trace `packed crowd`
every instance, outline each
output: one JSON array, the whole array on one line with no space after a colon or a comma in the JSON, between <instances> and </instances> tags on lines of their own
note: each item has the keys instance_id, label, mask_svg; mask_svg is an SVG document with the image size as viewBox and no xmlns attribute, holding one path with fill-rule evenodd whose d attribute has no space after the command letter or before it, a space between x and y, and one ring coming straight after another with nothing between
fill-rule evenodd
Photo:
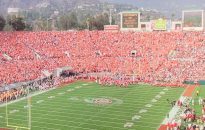
<instances>
[{"instance_id":1,"label":"packed crowd","mask_svg":"<svg viewBox=\"0 0 205 130\"><path fill-rule=\"evenodd\" d=\"M22 86L21 88L15 89L14 89L10 91L1 92L0 95L0 104L7 101L15 100L19 97L25 95L26 95L26 93L25 88L24 90Z\"/></svg>"},{"instance_id":2,"label":"packed crowd","mask_svg":"<svg viewBox=\"0 0 205 130\"><path fill-rule=\"evenodd\" d=\"M42 76L42 71L47 70L51 72L60 67L68 66L72 67L75 72L80 73L103 72L109 72L114 74L119 73L123 75L131 74L135 74L141 81L154 83L163 82L179 84L186 80L198 81L199 80L205 79L205 65L205 34L202 32L128 32L117 32L117 33L98 31L79 31L77 32L4 32L0 33L0 86L7 84L36 79Z\"/></svg>"},{"instance_id":3,"label":"packed crowd","mask_svg":"<svg viewBox=\"0 0 205 130\"><path fill-rule=\"evenodd\" d=\"M97 81L101 86L111 86L113 85L123 87L127 87L132 84L137 84L140 80L135 78L132 76L127 76L115 75L113 76L109 76L98 78Z\"/></svg>"},{"instance_id":4,"label":"packed crowd","mask_svg":"<svg viewBox=\"0 0 205 130\"><path fill-rule=\"evenodd\" d=\"M64 77L60 76L62 77L58 77L52 78L54 77L49 77L38 80L33 81L17 86L14 88L6 90L2 92L0 92L0 104L3 103L18 99L24 97L25 97L39 91L43 91L54 88L55 87L59 87L59 85L68 84L68 83L72 83L75 79L73 76L65 77Z\"/></svg>"}]
</instances>

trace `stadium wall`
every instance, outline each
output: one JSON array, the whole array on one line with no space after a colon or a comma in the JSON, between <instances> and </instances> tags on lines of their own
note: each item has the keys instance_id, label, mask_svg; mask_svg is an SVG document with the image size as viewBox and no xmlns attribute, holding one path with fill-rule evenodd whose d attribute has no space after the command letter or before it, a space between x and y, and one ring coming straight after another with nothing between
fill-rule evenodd
<instances>
[{"instance_id":1,"label":"stadium wall","mask_svg":"<svg viewBox=\"0 0 205 130\"><path fill-rule=\"evenodd\" d=\"M141 22L140 24L141 28L140 26L141 30L142 31L146 31L151 32L152 30L151 25L152 27L151 22ZM144 28L144 26L145 26L145 27Z\"/></svg>"},{"instance_id":2,"label":"stadium wall","mask_svg":"<svg viewBox=\"0 0 205 130\"><path fill-rule=\"evenodd\" d=\"M173 21L172 24L171 30L174 31L182 31L182 22L180 21ZM176 27L177 25L181 27Z\"/></svg>"},{"instance_id":3,"label":"stadium wall","mask_svg":"<svg viewBox=\"0 0 205 130\"><path fill-rule=\"evenodd\" d=\"M205 85L205 80L200 80L197 82L201 85Z\"/></svg>"}]
</instances>

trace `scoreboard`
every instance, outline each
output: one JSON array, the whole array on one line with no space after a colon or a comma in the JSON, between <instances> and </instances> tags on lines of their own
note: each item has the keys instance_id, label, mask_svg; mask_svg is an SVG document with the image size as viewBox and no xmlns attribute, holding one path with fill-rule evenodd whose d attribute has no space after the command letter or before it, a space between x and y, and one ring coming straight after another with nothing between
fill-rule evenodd
<instances>
[{"instance_id":1,"label":"scoreboard","mask_svg":"<svg viewBox=\"0 0 205 130\"><path fill-rule=\"evenodd\" d=\"M121 15L121 29L128 30L139 30L140 26L140 12L136 11L131 11L129 12L122 12Z\"/></svg>"},{"instance_id":2,"label":"scoreboard","mask_svg":"<svg viewBox=\"0 0 205 130\"><path fill-rule=\"evenodd\" d=\"M184 12L184 27L201 27L202 25L202 12L200 11L196 11L194 12Z\"/></svg>"},{"instance_id":3,"label":"scoreboard","mask_svg":"<svg viewBox=\"0 0 205 130\"><path fill-rule=\"evenodd\" d=\"M188 31L203 31L205 28L205 14L204 10L186 10L182 12L182 22L183 30Z\"/></svg>"},{"instance_id":4,"label":"scoreboard","mask_svg":"<svg viewBox=\"0 0 205 130\"><path fill-rule=\"evenodd\" d=\"M122 15L123 19L123 23L121 24L123 24L123 28L138 28L138 13L126 13L122 14L123 16Z\"/></svg>"}]
</instances>

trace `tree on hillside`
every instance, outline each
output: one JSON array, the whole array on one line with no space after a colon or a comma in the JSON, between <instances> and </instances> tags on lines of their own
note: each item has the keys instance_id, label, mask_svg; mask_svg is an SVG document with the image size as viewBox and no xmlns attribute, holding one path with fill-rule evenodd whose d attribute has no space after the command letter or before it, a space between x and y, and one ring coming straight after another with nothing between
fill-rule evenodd
<instances>
[{"instance_id":1,"label":"tree on hillside","mask_svg":"<svg viewBox=\"0 0 205 130\"><path fill-rule=\"evenodd\" d=\"M59 29L60 30L68 30L69 28L69 24L68 15L64 14L65 15L60 16L59 20L57 22L57 26Z\"/></svg>"},{"instance_id":2,"label":"tree on hillside","mask_svg":"<svg viewBox=\"0 0 205 130\"><path fill-rule=\"evenodd\" d=\"M77 29L79 25L78 23L78 19L76 13L72 12L71 13L63 15L60 17L57 23L58 28L61 30L62 30Z\"/></svg>"},{"instance_id":3,"label":"tree on hillside","mask_svg":"<svg viewBox=\"0 0 205 130\"><path fill-rule=\"evenodd\" d=\"M84 20L79 21L76 13L74 12L70 12L72 13L62 15L57 22L57 27L58 25L59 30L63 30L76 29L81 30L85 29L94 30L102 30L104 29L104 25L108 25L109 23L109 15L106 13L100 14L96 16L88 15L84 18ZM113 19L113 23L115 22Z\"/></svg>"},{"instance_id":4,"label":"tree on hillside","mask_svg":"<svg viewBox=\"0 0 205 130\"><path fill-rule=\"evenodd\" d=\"M23 18L18 17L16 18L16 17L9 20L9 24L12 26L15 31L21 31L25 30L26 26L25 21L24 23Z\"/></svg>"},{"instance_id":5,"label":"tree on hillside","mask_svg":"<svg viewBox=\"0 0 205 130\"><path fill-rule=\"evenodd\" d=\"M95 30L95 29L99 30L103 30L104 29L104 25L108 25L109 23L109 17L107 13L103 13L105 14L101 14L97 16L96 17L91 19L90 24L91 24L90 27L91 25L91 30Z\"/></svg>"},{"instance_id":6,"label":"tree on hillside","mask_svg":"<svg viewBox=\"0 0 205 130\"><path fill-rule=\"evenodd\" d=\"M32 24L30 23L26 23L25 26L25 30L28 31L32 31L33 29Z\"/></svg>"},{"instance_id":7,"label":"tree on hillside","mask_svg":"<svg viewBox=\"0 0 205 130\"><path fill-rule=\"evenodd\" d=\"M0 16L0 31L4 31L3 30L6 24L6 19L5 21L4 17Z\"/></svg>"},{"instance_id":8,"label":"tree on hillside","mask_svg":"<svg viewBox=\"0 0 205 130\"><path fill-rule=\"evenodd\" d=\"M76 13L72 12L69 16L69 25L70 29L77 28L78 26L78 19Z\"/></svg>"}]
</instances>

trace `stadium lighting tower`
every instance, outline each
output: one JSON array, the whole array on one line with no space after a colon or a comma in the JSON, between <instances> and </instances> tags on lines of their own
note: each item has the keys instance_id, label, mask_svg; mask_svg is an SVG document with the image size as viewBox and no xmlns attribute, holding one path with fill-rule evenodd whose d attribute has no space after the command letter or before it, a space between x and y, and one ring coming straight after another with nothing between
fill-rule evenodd
<instances>
[{"instance_id":1,"label":"stadium lighting tower","mask_svg":"<svg viewBox=\"0 0 205 130\"><path fill-rule=\"evenodd\" d=\"M109 21L111 26L112 24L112 9L110 9L109 13L110 11L109 16Z\"/></svg>"},{"instance_id":2,"label":"stadium lighting tower","mask_svg":"<svg viewBox=\"0 0 205 130\"><path fill-rule=\"evenodd\" d=\"M53 19L51 18L47 18L47 32L48 30L48 22Z\"/></svg>"},{"instance_id":3,"label":"stadium lighting tower","mask_svg":"<svg viewBox=\"0 0 205 130\"><path fill-rule=\"evenodd\" d=\"M90 19L88 17L86 21L87 27L87 29L90 30Z\"/></svg>"}]
</instances>

